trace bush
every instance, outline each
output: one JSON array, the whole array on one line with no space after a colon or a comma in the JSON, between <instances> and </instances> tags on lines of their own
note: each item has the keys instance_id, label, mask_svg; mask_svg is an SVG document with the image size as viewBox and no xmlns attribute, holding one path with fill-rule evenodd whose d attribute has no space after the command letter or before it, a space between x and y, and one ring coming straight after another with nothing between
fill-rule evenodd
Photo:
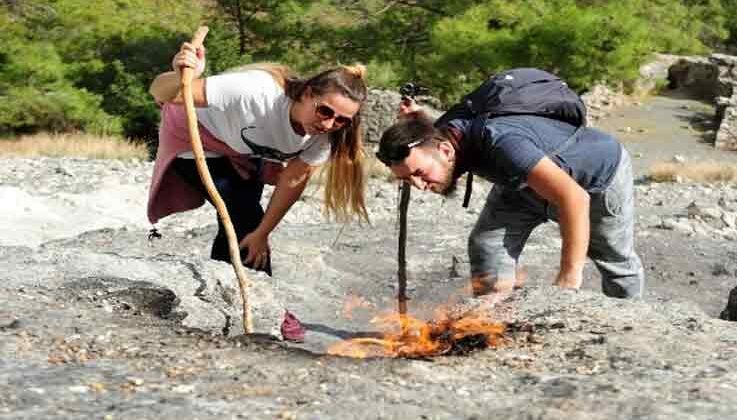
<instances>
[{"instance_id":1,"label":"bush","mask_svg":"<svg viewBox=\"0 0 737 420\"><path fill-rule=\"evenodd\" d=\"M287 64L303 75L340 63L368 63L370 85L393 88L410 79L431 88L432 94L447 102L460 98L493 72L512 67L537 66L559 74L580 92L598 81L618 82L635 77L639 66L650 52L703 53L726 40L737 44L737 0L497 0L457 0L422 2L396 2L319 0L307 2L300 0L233 0L166 2L166 7L153 0L27 0L0 2L0 93L2 97L0 131L8 133L73 129L102 131L155 141L158 111L146 90L156 74L169 69L170 62L180 43L189 39L204 15L211 29L206 42L210 74L255 61L275 61Z\"/></svg>"},{"instance_id":2,"label":"bush","mask_svg":"<svg viewBox=\"0 0 737 420\"><path fill-rule=\"evenodd\" d=\"M3 50L0 54L0 95L7 97L2 106L4 116L0 116L0 130L6 133L70 130L81 130L107 134L124 133L127 137L156 138L157 110L147 91L148 85L156 74L168 68L170 60L180 42L187 39L196 26L198 8L187 4L171 3L161 10L156 3L146 0L97 0L92 4L86 0L27 0L23 2L0 4L0 21L5 29L0 34ZM177 31L177 24L188 27L188 34Z\"/></svg>"},{"instance_id":3,"label":"bush","mask_svg":"<svg viewBox=\"0 0 737 420\"><path fill-rule=\"evenodd\" d=\"M0 133L6 134L34 132L40 130L54 131L83 130L100 133L112 134L119 133L121 129L119 119L100 110L101 97L73 84L66 78L69 68L61 59L53 45L47 42L29 41L26 37L27 33L23 28L13 24L6 15L0 15L9 25L9 30L0 33L0 38L3 48L0 58L3 70L0 74Z\"/></svg>"},{"instance_id":4,"label":"bush","mask_svg":"<svg viewBox=\"0 0 737 420\"><path fill-rule=\"evenodd\" d=\"M454 100L477 85L490 74L506 68L529 66L542 68L560 75L579 91L585 90L598 81L618 82L637 77L639 67L650 52L701 53L708 51L705 41L723 38L726 34L722 28L723 18L716 0L704 0L700 2L669 0L576 1L572 0L531 0L511 3L503 0L490 0L469 8L459 15L442 19L432 28L431 37L434 52L428 55L421 65L424 79L428 79L445 100Z\"/></svg>"},{"instance_id":5,"label":"bush","mask_svg":"<svg viewBox=\"0 0 737 420\"><path fill-rule=\"evenodd\" d=\"M44 91L28 86L13 88L6 91L6 97L0 104L0 133L28 133L43 130L54 132L63 132L80 130L98 134L118 134L122 131L119 118L111 116L100 110L99 105L100 99L96 96L68 85L54 85L52 90Z\"/></svg>"}]
</instances>

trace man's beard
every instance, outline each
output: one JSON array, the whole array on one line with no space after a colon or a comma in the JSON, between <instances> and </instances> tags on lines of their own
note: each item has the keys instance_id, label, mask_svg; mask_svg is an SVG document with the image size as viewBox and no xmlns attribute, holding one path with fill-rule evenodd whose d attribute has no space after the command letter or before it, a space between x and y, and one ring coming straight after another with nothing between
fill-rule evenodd
<instances>
[{"instance_id":1,"label":"man's beard","mask_svg":"<svg viewBox=\"0 0 737 420\"><path fill-rule=\"evenodd\" d=\"M447 197L453 196L457 189L457 184L458 178L454 177L454 173L456 165L456 159L451 159L450 161L446 161L438 160L443 165L446 172L446 179L444 183L440 187L440 191L438 191L438 194ZM435 156L436 159L440 159L440 156Z\"/></svg>"}]
</instances>

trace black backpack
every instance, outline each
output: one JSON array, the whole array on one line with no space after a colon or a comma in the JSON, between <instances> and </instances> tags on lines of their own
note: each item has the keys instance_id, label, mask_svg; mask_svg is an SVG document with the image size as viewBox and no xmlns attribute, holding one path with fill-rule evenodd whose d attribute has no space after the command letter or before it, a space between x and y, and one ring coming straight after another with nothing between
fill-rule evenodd
<instances>
[{"instance_id":1,"label":"black backpack","mask_svg":"<svg viewBox=\"0 0 737 420\"><path fill-rule=\"evenodd\" d=\"M566 122L580 128L586 124L586 108L581 98L558 77L545 71L534 68L517 68L498 73L487 80L452 107L435 122L435 127L445 127L451 120L460 119L472 120L470 132L472 137L482 135L487 118L509 115L536 115ZM472 175L469 171L463 206L467 207L471 191ZM570 143L580 130L576 131L566 143Z\"/></svg>"}]
</instances>

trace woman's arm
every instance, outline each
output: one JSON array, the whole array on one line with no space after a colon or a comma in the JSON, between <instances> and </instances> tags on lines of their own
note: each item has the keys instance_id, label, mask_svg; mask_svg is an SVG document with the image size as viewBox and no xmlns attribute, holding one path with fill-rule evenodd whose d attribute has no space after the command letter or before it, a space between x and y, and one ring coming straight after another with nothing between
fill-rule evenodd
<instances>
[{"instance_id":1,"label":"woman's arm","mask_svg":"<svg viewBox=\"0 0 737 420\"><path fill-rule=\"evenodd\" d=\"M241 242L241 247L248 248L248 255L245 262L260 267L264 265L269 251L268 236L276 227L291 207L301 195L310 177L316 168L306 163L299 158L295 158L290 161L280 175L277 183L263 218L257 229L245 237Z\"/></svg>"},{"instance_id":2,"label":"woman's arm","mask_svg":"<svg viewBox=\"0 0 737 420\"><path fill-rule=\"evenodd\" d=\"M183 67L189 67L194 69L194 76L191 84L195 107L206 107L207 103L205 91L205 84L204 79L200 79L205 67L205 55L204 48L196 49L189 43L184 43L179 51L172 60L172 66L175 70L159 74L154 80L149 88L149 92L159 104L170 102L181 103L180 86L181 76L180 69Z\"/></svg>"},{"instance_id":3,"label":"woman's arm","mask_svg":"<svg viewBox=\"0 0 737 420\"><path fill-rule=\"evenodd\" d=\"M545 157L534 166L527 179L529 186L541 196L557 207L558 211L560 229L563 242L560 265L560 270L556 279L556 284L564 287L579 288L583 278L582 272L588 249L590 233L590 220L589 216L590 200L588 193L550 159Z\"/></svg>"}]
</instances>

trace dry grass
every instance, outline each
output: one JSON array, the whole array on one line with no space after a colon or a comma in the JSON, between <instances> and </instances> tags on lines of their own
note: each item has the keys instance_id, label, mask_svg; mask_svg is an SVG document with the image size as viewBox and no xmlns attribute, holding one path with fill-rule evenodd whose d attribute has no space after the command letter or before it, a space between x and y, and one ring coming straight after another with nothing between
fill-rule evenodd
<instances>
[{"instance_id":1,"label":"dry grass","mask_svg":"<svg viewBox=\"0 0 737 420\"><path fill-rule=\"evenodd\" d=\"M696 182L737 182L737 165L714 162L684 163L662 162L651 166L648 173L650 179L657 182L676 182L680 180L688 180Z\"/></svg>"},{"instance_id":2,"label":"dry grass","mask_svg":"<svg viewBox=\"0 0 737 420\"><path fill-rule=\"evenodd\" d=\"M144 144L138 143L115 137L104 137L85 134L52 134L43 133L11 139L0 139L0 156L33 157L80 157L102 159L139 159L144 160L148 158L148 150Z\"/></svg>"}]
</instances>

